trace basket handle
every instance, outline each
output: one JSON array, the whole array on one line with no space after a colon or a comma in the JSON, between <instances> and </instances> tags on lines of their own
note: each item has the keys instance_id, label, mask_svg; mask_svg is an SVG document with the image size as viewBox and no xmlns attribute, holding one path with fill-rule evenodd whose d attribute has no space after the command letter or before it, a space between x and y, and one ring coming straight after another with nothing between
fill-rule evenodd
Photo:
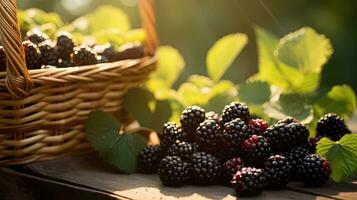
<instances>
[{"instance_id":1,"label":"basket handle","mask_svg":"<svg viewBox=\"0 0 357 200\"><path fill-rule=\"evenodd\" d=\"M32 87L32 80L26 65L25 55L22 43L22 39L17 16L17 11L16 0L0 0L0 29L1 37L5 51L7 68L6 69L7 75L5 79L5 84L9 92L15 97L19 98L26 97L30 88ZM154 13L152 0L140 0L138 5L141 18L142 26L146 33L145 45L147 46L150 55L154 55L156 49L158 45L158 41L156 31L156 22Z\"/></svg>"}]
</instances>

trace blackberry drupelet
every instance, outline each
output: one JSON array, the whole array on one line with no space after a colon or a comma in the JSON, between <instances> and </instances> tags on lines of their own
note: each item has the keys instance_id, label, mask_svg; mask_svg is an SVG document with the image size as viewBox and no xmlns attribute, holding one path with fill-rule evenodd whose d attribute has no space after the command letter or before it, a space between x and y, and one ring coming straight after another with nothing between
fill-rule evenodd
<instances>
[{"instance_id":1,"label":"blackberry drupelet","mask_svg":"<svg viewBox=\"0 0 357 200\"><path fill-rule=\"evenodd\" d=\"M287 118L278 121L278 123L284 123L288 124L293 123L299 123L298 120L293 117L285 117Z\"/></svg>"},{"instance_id":2,"label":"blackberry drupelet","mask_svg":"<svg viewBox=\"0 0 357 200\"><path fill-rule=\"evenodd\" d=\"M218 149L218 148L221 144L222 131L219 125L215 120L209 119L201 123L198 127L195 133L195 140L198 144L200 149L201 149L208 152L213 152Z\"/></svg>"},{"instance_id":3,"label":"blackberry drupelet","mask_svg":"<svg viewBox=\"0 0 357 200\"><path fill-rule=\"evenodd\" d=\"M161 149L159 145L150 145L141 150L138 156L138 168L140 172L145 173L151 174L152 173L156 173L161 159L162 154L161 153Z\"/></svg>"},{"instance_id":4,"label":"blackberry drupelet","mask_svg":"<svg viewBox=\"0 0 357 200\"><path fill-rule=\"evenodd\" d=\"M310 154L306 156L305 156L302 161L298 169L298 173L301 178L301 179L306 185L313 186L320 186L324 184L328 179L331 173L331 168L329 163L326 159L322 158L316 154Z\"/></svg>"},{"instance_id":5,"label":"blackberry drupelet","mask_svg":"<svg viewBox=\"0 0 357 200\"><path fill-rule=\"evenodd\" d=\"M182 130L176 123L172 122L168 122L164 124L161 136L161 145L164 151L167 151L169 147L171 147L177 141L186 141L187 136L185 132L182 131Z\"/></svg>"},{"instance_id":6,"label":"blackberry drupelet","mask_svg":"<svg viewBox=\"0 0 357 200\"><path fill-rule=\"evenodd\" d=\"M115 50L114 46L108 43L101 45L97 45L94 47L94 51L99 55L106 58L108 61L109 62L113 62L119 60L119 55L118 51Z\"/></svg>"},{"instance_id":7,"label":"blackberry drupelet","mask_svg":"<svg viewBox=\"0 0 357 200\"><path fill-rule=\"evenodd\" d=\"M271 150L270 145L266 139L263 136L253 135L247 139L242 143L240 147L244 154L243 154L245 162L250 166L258 167L262 167L263 166L265 161L271 156Z\"/></svg>"},{"instance_id":8,"label":"blackberry drupelet","mask_svg":"<svg viewBox=\"0 0 357 200\"><path fill-rule=\"evenodd\" d=\"M289 180L294 181L298 181L299 179L298 175L297 174L298 167L299 167L303 159L309 152L308 148L305 146L301 146L293 148L289 151L284 153L284 155L287 159L291 166Z\"/></svg>"},{"instance_id":9,"label":"blackberry drupelet","mask_svg":"<svg viewBox=\"0 0 357 200\"><path fill-rule=\"evenodd\" d=\"M224 130L222 136L222 140L223 144L228 146L229 147L238 149L243 141L247 139L250 136L248 126L245 124L246 123L239 118L237 118L229 122L227 122L224 126Z\"/></svg>"},{"instance_id":10,"label":"blackberry drupelet","mask_svg":"<svg viewBox=\"0 0 357 200\"><path fill-rule=\"evenodd\" d=\"M249 108L245 104L237 102L233 102L228 105L225 106L222 112L221 119L222 117L222 125L233 120L237 118L239 118L245 122L248 123L248 122L250 115Z\"/></svg>"},{"instance_id":11,"label":"blackberry drupelet","mask_svg":"<svg viewBox=\"0 0 357 200\"><path fill-rule=\"evenodd\" d=\"M26 33L26 40L28 40L37 45L43 42L44 42L49 39L47 35L43 32L42 32L37 29L34 29Z\"/></svg>"},{"instance_id":12,"label":"blackberry drupelet","mask_svg":"<svg viewBox=\"0 0 357 200\"><path fill-rule=\"evenodd\" d=\"M265 132L268 127L268 123L262 119L256 118L258 119L250 119L248 125L249 131L251 135L255 134L256 135L261 135Z\"/></svg>"},{"instance_id":13,"label":"blackberry drupelet","mask_svg":"<svg viewBox=\"0 0 357 200\"><path fill-rule=\"evenodd\" d=\"M222 176L224 183L225 183L229 184L233 177L236 173L236 172L240 170L244 167L244 163L242 159L239 157L235 157L223 163L222 168Z\"/></svg>"},{"instance_id":14,"label":"blackberry drupelet","mask_svg":"<svg viewBox=\"0 0 357 200\"><path fill-rule=\"evenodd\" d=\"M319 119L316 130L318 136L327 137L334 141L338 141L341 138L346 134L350 134L351 132L348 128L344 120L336 114L334 113L328 113Z\"/></svg>"},{"instance_id":15,"label":"blackberry drupelet","mask_svg":"<svg viewBox=\"0 0 357 200\"><path fill-rule=\"evenodd\" d=\"M144 48L142 44L135 42L137 43L133 43L125 44L119 47L117 51L118 51L118 60L132 59L136 59L144 57L145 53Z\"/></svg>"},{"instance_id":16,"label":"blackberry drupelet","mask_svg":"<svg viewBox=\"0 0 357 200\"><path fill-rule=\"evenodd\" d=\"M158 174L161 181L164 185L169 186L176 187L184 185L189 179L190 171L190 167L189 163L183 161L180 157L174 156L165 156L160 162L158 170Z\"/></svg>"},{"instance_id":17,"label":"blackberry drupelet","mask_svg":"<svg viewBox=\"0 0 357 200\"><path fill-rule=\"evenodd\" d=\"M244 167L234 175L231 181L232 185L236 192L239 196L252 196L260 194L263 190L266 185L266 178L263 170L258 168L250 167Z\"/></svg>"},{"instance_id":18,"label":"blackberry drupelet","mask_svg":"<svg viewBox=\"0 0 357 200\"><path fill-rule=\"evenodd\" d=\"M39 50L37 46L29 41L24 41L23 44L24 49L25 53L26 63L28 69L40 69L41 65L42 67L41 59L41 55Z\"/></svg>"},{"instance_id":19,"label":"blackberry drupelet","mask_svg":"<svg viewBox=\"0 0 357 200\"><path fill-rule=\"evenodd\" d=\"M168 150L168 152L167 154L171 156L177 156L186 161L190 161L192 157L192 154L196 152L197 150L193 145L193 144L182 141L184 142L181 142L178 141L172 145Z\"/></svg>"},{"instance_id":20,"label":"blackberry drupelet","mask_svg":"<svg viewBox=\"0 0 357 200\"><path fill-rule=\"evenodd\" d=\"M70 57L73 52L75 44L74 43L72 39L72 37L70 33L63 31L64 32L60 32L57 38L57 42L56 47L58 52L59 58L61 58L65 60L69 60L66 58Z\"/></svg>"},{"instance_id":21,"label":"blackberry drupelet","mask_svg":"<svg viewBox=\"0 0 357 200\"><path fill-rule=\"evenodd\" d=\"M265 164L265 168L264 168L267 180L267 188L272 189L279 190L285 188L285 187L288 183L290 172L291 167L289 162L287 158L283 156L279 155L277 155L269 157Z\"/></svg>"},{"instance_id":22,"label":"blackberry drupelet","mask_svg":"<svg viewBox=\"0 0 357 200\"><path fill-rule=\"evenodd\" d=\"M43 65L46 65L57 66L58 62L58 53L54 47L51 41L47 40L46 41L39 44L38 46L41 53L41 61Z\"/></svg>"},{"instance_id":23,"label":"blackberry drupelet","mask_svg":"<svg viewBox=\"0 0 357 200\"><path fill-rule=\"evenodd\" d=\"M200 124L202 122L205 120L205 110L198 106L196 106L194 105L187 108L183 111L180 117L180 121L183 129L192 136L195 131Z\"/></svg>"},{"instance_id":24,"label":"blackberry drupelet","mask_svg":"<svg viewBox=\"0 0 357 200\"><path fill-rule=\"evenodd\" d=\"M86 65L97 64L97 60L96 56L97 56L92 50L92 49L86 46L82 46L78 47L75 47L73 57L73 61L76 66L81 66Z\"/></svg>"},{"instance_id":25,"label":"blackberry drupelet","mask_svg":"<svg viewBox=\"0 0 357 200\"><path fill-rule=\"evenodd\" d=\"M221 164L217 158L210 154L203 152L197 152L192 155L192 162L191 160L192 168L192 176L193 180L196 184L203 185L207 185L215 183L218 179L220 177L222 168L221 169Z\"/></svg>"}]
</instances>

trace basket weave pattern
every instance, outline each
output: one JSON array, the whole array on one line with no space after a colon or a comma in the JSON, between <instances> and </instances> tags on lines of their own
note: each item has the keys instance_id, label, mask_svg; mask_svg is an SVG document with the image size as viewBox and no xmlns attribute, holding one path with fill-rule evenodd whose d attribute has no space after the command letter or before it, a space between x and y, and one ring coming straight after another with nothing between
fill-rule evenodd
<instances>
[{"instance_id":1,"label":"basket weave pattern","mask_svg":"<svg viewBox=\"0 0 357 200\"><path fill-rule=\"evenodd\" d=\"M150 74L155 68L155 58L154 54L157 44L155 28L155 22L151 0L140 0L139 5L143 26L147 34L145 45L149 52L148 56L138 59L126 60L109 63L77 67L30 70L26 68L20 33L17 21L15 0L2 0L0 4L0 16L1 34L7 59L7 65L6 72L0 72L0 165L23 164L37 160L48 159L63 155L82 152L90 149L90 145L86 142L83 123L91 111L101 109L106 112L112 113L121 111L122 105L122 98L128 90L145 82Z\"/></svg>"}]
</instances>

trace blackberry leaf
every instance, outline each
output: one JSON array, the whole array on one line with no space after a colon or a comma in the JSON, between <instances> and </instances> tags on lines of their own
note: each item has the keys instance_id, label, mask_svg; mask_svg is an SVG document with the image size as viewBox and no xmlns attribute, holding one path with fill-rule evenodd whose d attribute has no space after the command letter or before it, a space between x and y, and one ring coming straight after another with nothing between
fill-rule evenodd
<instances>
[{"instance_id":1,"label":"blackberry leaf","mask_svg":"<svg viewBox=\"0 0 357 200\"><path fill-rule=\"evenodd\" d=\"M252 81L254 82L250 82L243 84L242 83L239 87L239 91L238 95L240 100L248 104L262 104L268 101L269 101L271 94L270 86L267 82L259 81Z\"/></svg>"},{"instance_id":2,"label":"blackberry leaf","mask_svg":"<svg viewBox=\"0 0 357 200\"><path fill-rule=\"evenodd\" d=\"M103 112L103 111L98 110L91 113L88 119L85 124L86 135L93 148L97 151L103 160L108 163L115 166L121 170L126 173L131 173L135 172L137 164L137 156L141 150L146 146L147 140L146 138L138 134L129 134L125 133L119 134L120 127L120 123L115 120L111 115Z\"/></svg>"},{"instance_id":3,"label":"blackberry leaf","mask_svg":"<svg viewBox=\"0 0 357 200\"><path fill-rule=\"evenodd\" d=\"M317 153L321 156L326 158L330 163L332 170L331 178L336 182L340 183L347 181L353 177L357 172L357 134L348 134L341 138L338 142L334 142L329 139L325 137L320 140L317 145Z\"/></svg>"}]
</instances>

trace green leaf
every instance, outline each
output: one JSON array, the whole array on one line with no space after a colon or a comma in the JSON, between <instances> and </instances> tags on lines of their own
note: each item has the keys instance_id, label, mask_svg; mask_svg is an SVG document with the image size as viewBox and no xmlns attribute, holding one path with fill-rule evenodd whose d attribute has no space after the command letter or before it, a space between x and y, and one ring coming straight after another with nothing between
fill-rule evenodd
<instances>
[{"instance_id":1,"label":"green leaf","mask_svg":"<svg viewBox=\"0 0 357 200\"><path fill-rule=\"evenodd\" d=\"M350 86L346 85L337 85L332 88L326 95L326 96L319 100L314 106L315 111L321 116L322 115L329 112L333 112L345 118L351 117L356 109L356 95L354 91Z\"/></svg>"},{"instance_id":2,"label":"green leaf","mask_svg":"<svg viewBox=\"0 0 357 200\"><path fill-rule=\"evenodd\" d=\"M278 100L267 103L263 105L264 109L264 113L270 117L279 120L284 118L290 116L294 117L303 123L308 123L312 121L313 119L313 113L312 106L308 104L306 99L303 95L295 94L281 94Z\"/></svg>"},{"instance_id":3,"label":"green leaf","mask_svg":"<svg viewBox=\"0 0 357 200\"><path fill-rule=\"evenodd\" d=\"M145 40L146 36L145 31L142 29L132 29L125 33L124 38L125 36L125 41L126 43L135 42L143 42Z\"/></svg>"},{"instance_id":4,"label":"green leaf","mask_svg":"<svg viewBox=\"0 0 357 200\"><path fill-rule=\"evenodd\" d=\"M209 111L214 111L218 113L220 113L224 106L232 102L237 100L237 90L234 84L230 81L225 80L219 82L210 89L210 91L207 96L208 96L208 100L206 104L202 105L205 110Z\"/></svg>"},{"instance_id":5,"label":"green leaf","mask_svg":"<svg viewBox=\"0 0 357 200\"><path fill-rule=\"evenodd\" d=\"M125 43L125 39L122 33L119 29L103 29L105 30L100 30L92 33L92 35L97 43L99 44L110 43L116 46L119 46Z\"/></svg>"},{"instance_id":6,"label":"green leaf","mask_svg":"<svg viewBox=\"0 0 357 200\"><path fill-rule=\"evenodd\" d=\"M209 87L213 87L215 83L212 80L205 76L199 75L191 75L188 79L187 83L188 82L193 83L195 85L200 88Z\"/></svg>"},{"instance_id":7,"label":"green leaf","mask_svg":"<svg viewBox=\"0 0 357 200\"><path fill-rule=\"evenodd\" d=\"M327 62L333 52L332 46L329 39L324 36L326 35L321 35L311 28L307 27L304 27L296 31L288 34L281 38L277 47L275 51L276 56L283 62L289 66L300 70L303 72L320 73L323 65Z\"/></svg>"},{"instance_id":8,"label":"green leaf","mask_svg":"<svg viewBox=\"0 0 357 200\"><path fill-rule=\"evenodd\" d=\"M156 71L152 74L152 78L155 78L163 80L167 85L169 88L175 82L180 74L184 68L185 64L185 62L179 51L172 47L168 46L162 46L158 48L157 52L158 58Z\"/></svg>"},{"instance_id":9,"label":"green leaf","mask_svg":"<svg viewBox=\"0 0 357 200\"><path fill-rule=\"evenodd\" d=\"M188 82L181 84L177 92L180 97L182 97L185 106L196 105L203 105L207 103L209 99L209 94L211 90L211 89L207 87L203 88L200 88L195 85L195 84Z\"/></svg>"},{"instance_id":10,"label":"green leaf","mask_svg":"<svg viewBox=\"0 0 357 200\"><path fill-rule=\"evenodd\" d=\"M242 50L246 45L248 41L247 35L239 33L235 34L231 34L223 37L216 42L211 48L208 52L206 60L208 74L215 82L219 81L229 67Z\"/></svg>"},{"instance_id":11,"label":"green leaf","mask_svg":"<svg viewBox=\"0 0 357 200\"><path fill-rule=\"evenodd\" d=\"M336 182L341 183L350 180L357 172L357 134L347 134L341 138L338 142L334 142L329 139L325 137L320 140L317 145L317 153L328 160L331 166L332 170L331 178Z\"/></svg>"},{"instance_id":12,"label":"green leaf","mask_svg":"<svg viewBox=\"0 0 357 200\"><path fill-rule=\"evenodd\" d=\"M126 173L131 173L135 172L136 168L136 162L137 156L142 148L146 147L147 139L139 134L131 134L123 133L119 134L120 125L111 115L98 110L91 113L88 119L85 124L86 136L89 141L93 147L99 154L104 161L119 168L121 170Z\"/></svg>"},{"instance_id":13,"label":"green leaf","mask_svg":"<svg viewBox=\"0 0 357 200\"><path fill-rule=\"evenodd\" d=\"M269 101L271 93L269 84L265 82L259 81L252 81L254 82L250 82L243 84L239 85L239 89L238 96L240 100L240 101L244 102L248 104L263 104L268 101Z\"/></svg>"}]
</instances>

